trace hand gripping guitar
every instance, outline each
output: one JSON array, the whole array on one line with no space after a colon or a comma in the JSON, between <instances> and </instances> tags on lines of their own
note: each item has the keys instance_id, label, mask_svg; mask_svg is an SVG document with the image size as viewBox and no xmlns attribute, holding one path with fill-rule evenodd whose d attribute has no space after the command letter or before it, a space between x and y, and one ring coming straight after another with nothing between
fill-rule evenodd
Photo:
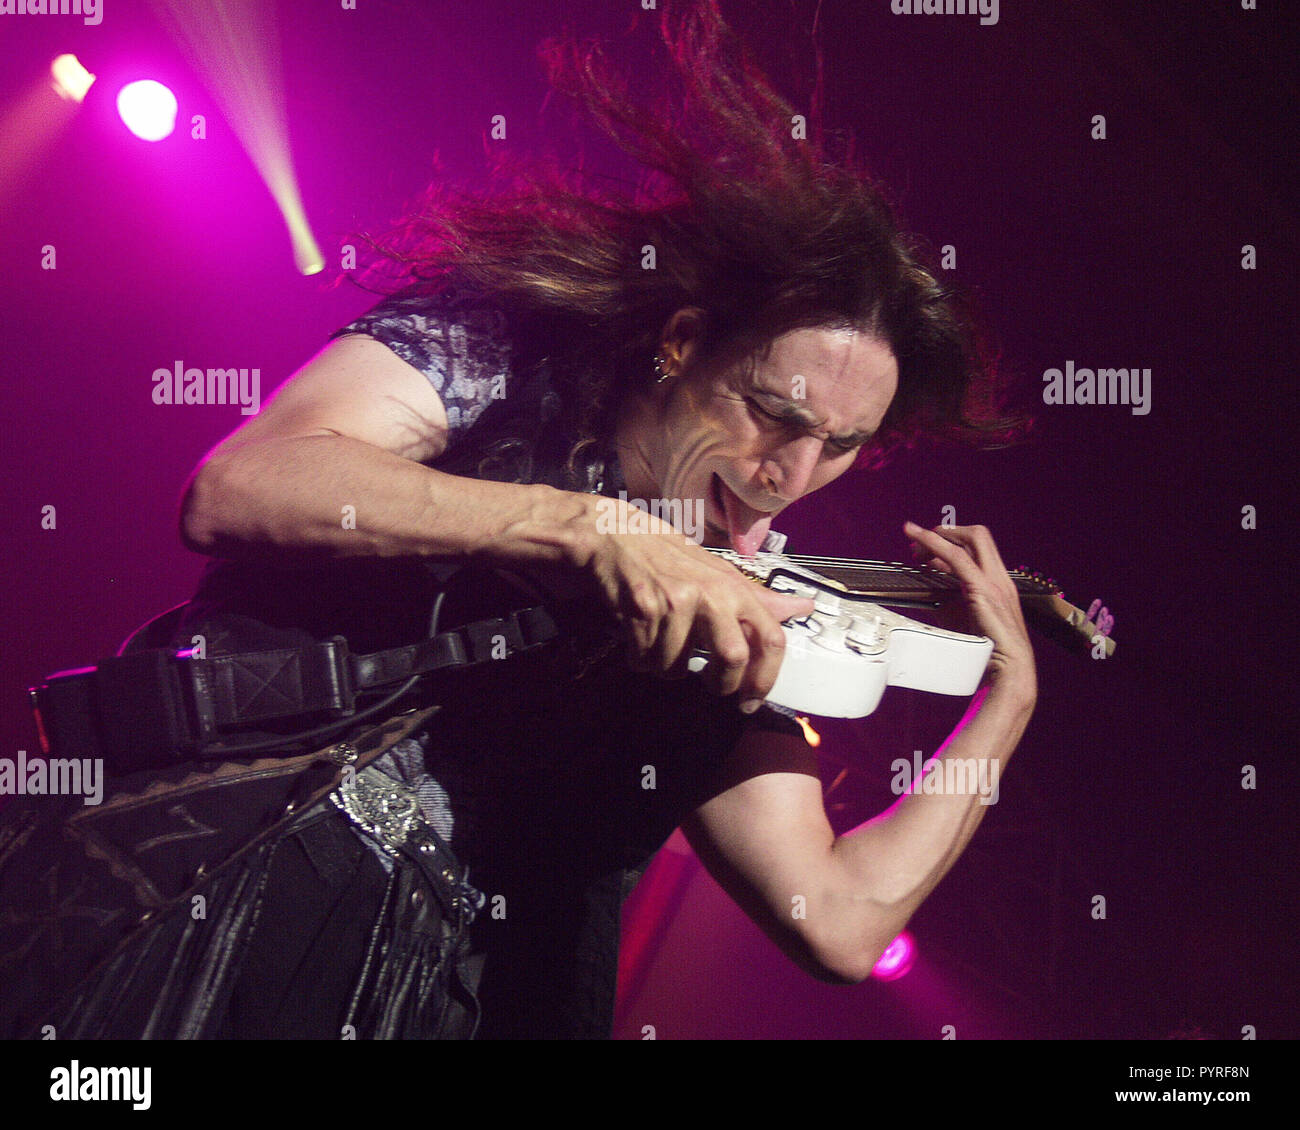
<instances>
[{"instance_id":1,"label":"hand gripping guitar","mask_svg":"<svg viewBox=\"0 0 1300 1130\"><path fill-rule=\"evenodd\" d=\"M841 585L776 553L760 553L749 559L729 550L713 551L746 574L774 591L814 599L815 609L808 617L783 623L788 643L781 668L767 702L789 710L832 718L859 718L873 713L888 685L936 693L966 696L975 693L993 650L993 641L986 637L960 634L915 621L843 589ZM707 666L708 656L699 652L688 663L695 673Z\"/></svg>"},{"instance_id":2,"label":"hand gripping guitar","mask_svg":"<svg viewBox=\"0 0 1300 1130\"><path fill-rule=\"evenodd\" d=\"M949 574L929 568L885 562L782 554L786 538L771 530L761 552L750 559L725 549L710 550L757 581L777 590L813 598L817 608L808 618L785 625L788 641L786 659L768 702L786 709L829 717L861 717L874 711L886 685L964 696L974 693L993 647L990 640L929 627L880 606L938 608L961 599L961 585ZM1037 573L1018 568L1007 573L1017 591L1027 622L1054 642L1075 653L1099 659L1114 655L1113 618L1098 599L1086 611L1069 603L1057 584ZM690 668L701 670L709 657L699 652Z\"/></svg>"}]
</instances>

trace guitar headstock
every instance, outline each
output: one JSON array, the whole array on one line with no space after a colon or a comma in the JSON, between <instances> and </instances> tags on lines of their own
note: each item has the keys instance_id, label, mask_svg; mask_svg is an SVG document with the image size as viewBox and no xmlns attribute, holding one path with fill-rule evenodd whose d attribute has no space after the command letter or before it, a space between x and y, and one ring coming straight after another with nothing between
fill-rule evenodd
<instances>
[{"instance_id":1,"label":"guitar headstock","mask_svg":"<svg viewBox=\"0 0 1300 1130\"><path fill-rule=\"evenodd\" d=\"M1072 650L1090 654L1100 640L1107 658L1114 654L1116 643L1112 637L1102 632L1097 623L1088 619L1086 612L1067 601L1059 585L1053 580L1040 573L1022 568L1010 571L1010 576L1020 593L1022 606L1037 628Z\"/></svg>"}]
</instances>

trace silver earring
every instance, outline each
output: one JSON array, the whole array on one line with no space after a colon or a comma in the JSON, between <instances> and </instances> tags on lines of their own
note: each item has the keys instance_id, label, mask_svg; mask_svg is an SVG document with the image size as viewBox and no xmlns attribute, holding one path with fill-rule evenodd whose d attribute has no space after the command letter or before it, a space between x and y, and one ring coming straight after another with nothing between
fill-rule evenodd
<instances>
[{"instance_id":1,"label":"silver earring","mask_svg":"<svg viewBox=\"0 0 1300 1130\"><path fill-rule=\"evenodd\" d=\"M671 375L667 368L668 363L666 358L661 355L656 355L654 361L655 372L657 377L656 384L661 384Z\"/></svg>"}]
</instances>

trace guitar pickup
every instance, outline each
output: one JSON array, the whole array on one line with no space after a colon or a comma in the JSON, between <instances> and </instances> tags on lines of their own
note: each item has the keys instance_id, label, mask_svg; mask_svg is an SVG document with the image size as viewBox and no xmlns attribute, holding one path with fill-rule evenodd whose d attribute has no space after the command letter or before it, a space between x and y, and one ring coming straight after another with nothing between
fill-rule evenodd
<instances>
[{"instance_id":1,"label":"guitar pickup","mask_svg":"<svg viewBox=\"0 0 1300 1130\"><path fill-rule=\"evenodd\" d=\"M788 577L783 576L774 579L769 587L771 591L783 594L812 599L816 599L821 591L814 586L794 581Z\"/></svg>"}]
</instances>

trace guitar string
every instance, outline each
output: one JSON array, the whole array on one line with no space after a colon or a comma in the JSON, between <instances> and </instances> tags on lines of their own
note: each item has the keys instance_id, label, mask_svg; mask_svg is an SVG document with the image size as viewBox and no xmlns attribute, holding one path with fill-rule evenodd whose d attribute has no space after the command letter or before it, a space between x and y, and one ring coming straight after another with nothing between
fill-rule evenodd
<instances>
[{"instance_id":1,"label":"guitar string","mask_svg":"<svg viewBox=\"0 0 1300 1130\"><path fill-rule=\"evenodd\" d=\"M797 565L852 568L869 568L875 570L908 575L927 577L934 574L928 574L920 567L888 562L865 559L852 559L812 555L788 554L778 554L778 556ZM1013 578L1036 582L1039 580L1022 570L1008 570L1008 575ZM735 551L708 547L712 553L725 556ZM944 576L949 574L938 574Z\"/></svg>"},{"instance_id":2,"label":"guitar string","mask_svg":"<svg viewBox=\"0 0 1300 1130\"><path fill-rule=\"evenodd\" d=\"M831 567L859 568L866 567L890 573L907 574L925 581L930 578L920 568L897 563L871 561L811 555L775 554L774 556L785 559L796 565ZM1008 576L1014 581L1023 581L1047 590L1047 592L1020 592L1020 596L1045 595L1061 597L1061 589L1052 582L1047 582L1022 570L1008 570ZM735 556L734 551L720 548L704 547L718 556L729 555ZM931 574L951 579L950 575L931 570Z\"/></svg>"}]
</instances>

